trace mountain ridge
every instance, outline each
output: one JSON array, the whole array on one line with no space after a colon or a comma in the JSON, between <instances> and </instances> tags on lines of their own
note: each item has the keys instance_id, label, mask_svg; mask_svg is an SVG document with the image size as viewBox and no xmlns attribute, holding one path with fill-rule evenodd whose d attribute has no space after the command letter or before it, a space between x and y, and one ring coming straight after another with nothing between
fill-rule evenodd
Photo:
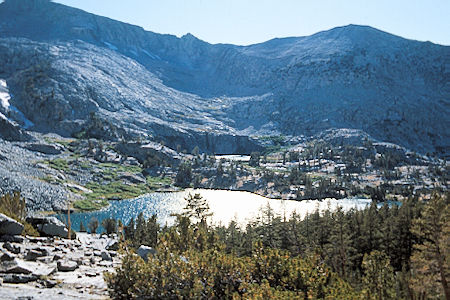
<instances>
[{"instance_id":1,"label":"mountain ridge","mask_svg":"<svg viewBox=\"0 0 450 300\"><path fill-rule=\"evenodd\" d=\"M153 137L165 137L173 147L189 129L192 139L183 142L187 146L206 131L212 134L246 136L275 134L310 135L329 128L352 128L364 130L377 139L396 143L421 152L431 151L446 155L449 151L449 139L447 118L450 90L448 86L450 74L446 61L450 54L450 47L405 39L368 26L350 25L320 32L310 36L275 39L249 46L239 46L227 44L210 44L190 35L179 37L154 33L137 26L98 16L46 0L8 0L0 5L0 34L6 47L22 47L12 40L17 37L26 38L40 43L40 59L49 61L50 67L46 74L50 81L36 91L67 85L59 94L61 98L55 103L71 103L63 90L69 90L75 76L66 69L75 69L85 80L75 80L77 89L84 92L86 98L78 97L76 103L93 104L78 117L71 117L69 107L62 113L64 122L83 124L94 111L112 122L127 118L126 106L142 112L143 120L150 120L154 125L136 125L129 122L117 122L127 131L150 132ZM29 92L19 87L25 83L19 70L7 71L5 66L0 74L9 82L19 109L36 106L34 102L25 99ZM149 91L140 94L128 89L127 74L132 68L136 75L135 88ZM60 58L44 48L59 49L68 57L63 64L54 64ZM192 108L194 116L180 115L181 124L174 123L174 117L186 108ZM106 55L113 56L122 74L108 67ZM86 78L98 78L89 74L101 70L100 83L87 82ZM62 123L53 119L54 124L44 124L43 130L53 130ZM119 89L127 92L123 94L110 92L112 81ZM73 47L79 57L71 57L70 50L64 43ZM155 97L164 98L164 105L158 107ZM25 41L23 47L30 47L28 55L33 55L33 46L27 46ZM83 55L97 57L88 63ZM138 69L125 66L134 63L141 65ZM27 116L36 124L39 116ZM12 58L3 52L3 60ZM66 134L73 134L73 130L66 129ZM80 39L90 47L76 41Z\"/></svg>"}]
</instances>

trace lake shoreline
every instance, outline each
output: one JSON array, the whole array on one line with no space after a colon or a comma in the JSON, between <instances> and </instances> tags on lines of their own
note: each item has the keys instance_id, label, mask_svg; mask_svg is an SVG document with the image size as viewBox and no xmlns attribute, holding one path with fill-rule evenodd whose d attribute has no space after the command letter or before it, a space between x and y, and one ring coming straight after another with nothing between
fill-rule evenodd
<instances>
[{"instance_id":1,"label":"lake shoreline","mask_svg":"<svg viewBox=\"0 0 450 300\"><path fill-rule=\"evenodd\" d=\"M200 193L207 201L213 214L210 223L218 225L225 225L234 220L241 224L245 224L257 218L264 209L272 209L276 215L289 217L295 210L297 215L303 216L312 213L318 208L321 212L329 207L334 208L341 206L346 210L354 207L360 209L370 204L372 199L364 198L345 198L341 199L329 198L320 200L314 199L295 201L297 200L272 199L247 191L241 191L205 189L194 189L190 188L181 191L171 192L161 192L146 194L132 199L122 200L113 200L109 202L109 206L97 211L71 213L72 229L78 231L81 222L85 228L92 218L97 218L101 224L102 219L111 218L119 219L126 225L132 218L136 219L141 212L147 218L156 213L162 226L174 222L173 214L181 212L186 203L185 199L188 194ZM57 214L62 220L67 220L67 214Z\"/></svg>"}]
</instances>

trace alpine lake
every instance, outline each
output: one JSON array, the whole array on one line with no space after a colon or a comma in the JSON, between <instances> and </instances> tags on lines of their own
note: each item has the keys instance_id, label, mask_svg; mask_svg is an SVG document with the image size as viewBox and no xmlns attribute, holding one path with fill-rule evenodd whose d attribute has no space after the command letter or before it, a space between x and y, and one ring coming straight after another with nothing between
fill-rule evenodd
<instances>
[{"instance_id":1,"label":"alpine lake","mask_svg":"<svg viewBox=\"0 0 450 300\"><path fill-rule=\"evenodd\" d=\"M160 225L172 225L175 219L173 215L181 212L187 203L185 199L188 195L198 193L207 200L212 214L208 222L214 225L227 225L234 220L242 227L261 216L263 211L270 207L274 214L288 219L294 212L301 217L319 210L324 212L328 207L332 210L340 207L345 211L352 209L362 209L371 204L371 199L361 198L328 199L320 200L306 200L302 201L271 199L249 192L241 191L194 189L188 189L178 192L162 192L147 194L133 199L110 201L110 205L104 209L96 211L71 213L70 218L72 227L75 231L79 231L81 221L86 227L92 218L96 218L101 225L102 220L109 218L119 219L126 225L132 218L136 219L141 211L146 219L156 213ZM68 219L66 214L61 214L57 216L64 221ZM100 233L103 229L100 225L98 231Z\"/></svg>"}]
</instances>

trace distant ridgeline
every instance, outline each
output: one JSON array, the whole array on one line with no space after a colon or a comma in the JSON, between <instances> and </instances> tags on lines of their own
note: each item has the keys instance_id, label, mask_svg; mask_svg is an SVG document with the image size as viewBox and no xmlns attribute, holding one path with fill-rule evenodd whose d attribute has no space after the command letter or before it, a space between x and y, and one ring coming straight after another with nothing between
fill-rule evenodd
<instances>
[{"instance_id":1,"label":"distant ridgeline","mask_svg":"<svg viewBox=\"0 0 450 300\"><path fill-rule=\"evenodd\" d=\"M0 5L0 79L5 79L12 97L11 102L34 126L30 129L45 132L55 132L69 136L91 128L93 114L99 119L102 139L117 139L121 136L152 138L174 148L178 145L190 151L197 145L201 151L221 153L248 153L259 150L260 144L254 137L271 135L310 136L331 128L348 128L362 130L377 140L392 142L418 152L447 156L449 152L449 127L450 99L448 62L450 55L450 47L404 39L370 27L352 25L336 28L306 37L275 39L259 44L244 46L206 43L189 34L180 38L146 31L142 28L95 15L46 0L8 0Z\"/></svg>"}]
</instances>

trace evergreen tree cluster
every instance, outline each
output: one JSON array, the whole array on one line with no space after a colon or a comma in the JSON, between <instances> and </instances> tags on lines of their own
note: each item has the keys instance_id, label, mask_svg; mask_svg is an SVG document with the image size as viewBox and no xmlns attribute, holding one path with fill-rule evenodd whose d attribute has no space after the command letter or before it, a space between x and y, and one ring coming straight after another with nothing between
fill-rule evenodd
<instances>
[{"instance_id":1,"label":"evergreen tree cluster","mask_svg":"<svg viewBox=\"0 0 450 300\"><path fill-rule=\"evenodd\" d=\"M375 203L362 210L353 209L344 213L343 209L316 211L301 218L295 213L288 217L276 215L270 206L263 207L258 218L251 222L243 229L235 221L226 226L211 227L207 225L208 209L207 202L198 195L188 195L188 204L181 214L176 215L175 225L159 227L155 214L147 221L140 215L136 223L132 220L124 230L128 245L136 248L143 244L154 247L157 253L146 262L129 252L114 274L106 275L111 296L115 298L176 298L227 299L241 298L252 299L448 299L449 249L449 195L436 194L426 203L412 197L399 205L377 207Z\"/></svg>"}]
</instances>

